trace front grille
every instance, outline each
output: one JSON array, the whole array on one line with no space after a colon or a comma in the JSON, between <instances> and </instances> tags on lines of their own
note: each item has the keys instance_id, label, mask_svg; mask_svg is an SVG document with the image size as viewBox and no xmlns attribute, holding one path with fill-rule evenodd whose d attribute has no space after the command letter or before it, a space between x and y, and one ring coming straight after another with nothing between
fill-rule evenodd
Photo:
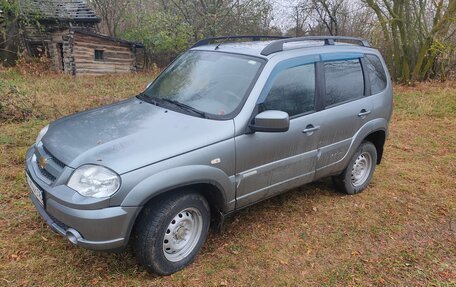
<instances>
[{"instance_id":1,"label":"front grille","mask_svg":"<svg viewBox=\"0 0 456 287\"><path fill-rule=\"evenodd\" d=\"M35 162L36 172L43 180L49 184L52 184L60 175L65 167L64 163L54 157L49 151L49 150L42 145L37 145L39 146L35 146ZM40 160L45 158L45 164L44 168L40 168Z\"/></svg>"},{"instance_id":2,"label":"front grille","mask_svg":"<svg viewBox=\"0 0 456 287\"><path fill-rule=\"evenodd\" d=\"M40 170L41 174L52 182L55 181L56 177L54 176L44 169L40 169L42 168L38 169Z\"/></svg>"},{"instance_id":3,"label":"front grille","mask_svg":"<svg viewBox=\"0 0 456 287\"><path fill-rule=\"evenodd\" d=\"M45 153L49 155L56 164L63 168L66 166L65 164L51 154L47 148L43 146L43 151L44 149Z\"/></svg>"}]
</instances>

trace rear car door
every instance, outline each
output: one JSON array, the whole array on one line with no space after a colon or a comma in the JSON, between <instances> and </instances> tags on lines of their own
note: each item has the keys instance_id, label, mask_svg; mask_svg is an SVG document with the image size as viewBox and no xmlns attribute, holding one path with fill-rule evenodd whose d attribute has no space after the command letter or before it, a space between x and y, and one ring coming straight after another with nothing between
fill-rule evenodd
<instances>
[{"instance_id":1,"label":"rear car door","mask_svg":"<svg viewBox=\"0 0 456 287\"><path fill-rule=\"evenodd\" d=\"M258 100L255 114L268 110L280 110L288 113L290 117L290 127L287 132L277 133L256 132L244 134L236 137L236 160L237 208L242 207L271 196L289 188L301 185L312 180L315 168L320 120L316 113L316 77L315 73L316 67L315 57L300 57L302 58L289 60L279 63L271 74Z\"/></svg>"},{"instance_id":2,"label":"rear car door","mask_svg":"<svg viewBox=\"0 0 456 287\"><path fill-rule=\"evenodd\" d=\"M322 121L318 147L319 151L319 157L316 166L316 178L322 177L338 171L341 168L336 164L341 161L349 150L353 138L359 129L366 124L372 119L372 114L373 104L371 98L366 96L370 94L370 87L367 83L367 79L364 75L363 71L364 55L361 53L338 53L336 54L322 54L322 60L323 84L322 82L323 95L321 115Z\"/></svg>"}]
</instances>

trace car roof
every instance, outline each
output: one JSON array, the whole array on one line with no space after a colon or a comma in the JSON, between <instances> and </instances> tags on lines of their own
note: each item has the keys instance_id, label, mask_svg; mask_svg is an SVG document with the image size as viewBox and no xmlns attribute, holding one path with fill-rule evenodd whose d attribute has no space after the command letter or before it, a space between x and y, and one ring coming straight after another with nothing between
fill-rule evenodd
<instances>
[{"instance_id":1,"label":"car roof","mask_svg":"<svg viewBox=\"0 0 456 287\"><path fill-rule=\"evenodd\" d=\"M251 41L243 42L222 42L211 44L203 45L191 48L190 50L211 51L215 51L239 54L264 58L268 59L277 55L282 55L290 52L294 52L298 50L307 54L315 54L316 51L334 51L334 52L351 50L359 52L361 50L367 49L371 51L373 50L370 46L367 47L345 42L336 42L332 45L325 45L325 40L303 40L295 42L283 43L283 50L271 53L267 55L262 54L265 48L280 40Z\"/></svg>"},{"instance_id":2,"label":"car roof","mask_svg":"<svg viewBox=\"0 0 456 287\"><path fill-rule=\"evenodd\" d=\"M261 51L269 44L274 41L253 41L251 42L237 42L219 43L200 46L190 49L193 50L216 51L233 53L242 54L253 56L266 57L261 55Z\"/></svg>"}]
</instances>

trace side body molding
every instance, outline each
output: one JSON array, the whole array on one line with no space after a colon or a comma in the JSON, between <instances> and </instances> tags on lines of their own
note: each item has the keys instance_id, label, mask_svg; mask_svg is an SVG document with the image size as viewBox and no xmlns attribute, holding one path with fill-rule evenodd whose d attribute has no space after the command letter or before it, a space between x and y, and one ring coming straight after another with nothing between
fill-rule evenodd
<instances>
[{"instance_id":1,"label":"side body molding","mask_svg":"<svg viewBox=\"0 0 456 287\"><path fill-rule=\"evenodd\" d=\"M142 206L155 196L170 190L194 184L210 184L217 188L220 193L216 196L221 196L220 202L222 202L222 212L228 212L234 210L235 206L235 187L234 178L232 182L229 176L220 169L203 165L193 165L189 166L185 166L168 169L157 173L145 179L132 188L121 204L122 207L133 206Z\"/></svg>"}]
</instances>

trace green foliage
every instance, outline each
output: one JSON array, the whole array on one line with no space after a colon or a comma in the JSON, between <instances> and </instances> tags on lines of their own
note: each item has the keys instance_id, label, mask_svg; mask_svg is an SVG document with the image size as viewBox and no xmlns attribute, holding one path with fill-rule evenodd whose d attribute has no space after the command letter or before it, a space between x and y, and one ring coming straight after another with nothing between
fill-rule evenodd
<instances>
[{"instance_id":1,"label":"green foliage","mask_svg":"<svg viewBox=\"0 0 456 287\"><path fill-rule=\"evenodd\" d=\"M154 62L161 66L168 64L170 60L180 53L184 51L195 42L202 38L225 35L260 34L269 34L272 8L269 2L262 0L236 1L214 1L204 0L174 1L170 2L164 1L154 4L131 0L132 5L119 36L129 40L142 42L146 48L146 56L149 65ZM272 33L280 34L276 29Z\"/></svg>"},{"instance_id":2,"label":"green foliage","mask_svg":"<svg viewBox=\"0 0 456 287\"><path fill-rule=\"evenodd\" d=\"M19 8L19 4L17 0L0 0L0 39L6 37L7 28L14 22L15 22L17 17L18 17L20 11Z\"/></svg>"},{"instance_id":3,"label":"green foliage","mask_svg":"<svg viewBox=\"0 0 456 287\"><path fill-rule=\"evenodd\" d=\"M129 15L128 22L132 23L136 22L140 25L131 25L132 28L125 31L122 35L123 38L134 41L138 41L144 44L147 50L157 54L176 54L180 53L186 49L191 41L191 27L183 22L178 16L172 15L165 12L157 12L153 14L145 13L141 15Z\"/></svg>"},{"instance_id":4,"label":"green foliage","mask_svg":"<svg viewBox=\"0 0 456 287\"><path fill-rule=\"evenodd\" d=\"M0 0L0 10L4 13L6 14L9 13L16 15L18 15L19 11L19 4L17 0Z\"/></svg>"}]
</instances>

